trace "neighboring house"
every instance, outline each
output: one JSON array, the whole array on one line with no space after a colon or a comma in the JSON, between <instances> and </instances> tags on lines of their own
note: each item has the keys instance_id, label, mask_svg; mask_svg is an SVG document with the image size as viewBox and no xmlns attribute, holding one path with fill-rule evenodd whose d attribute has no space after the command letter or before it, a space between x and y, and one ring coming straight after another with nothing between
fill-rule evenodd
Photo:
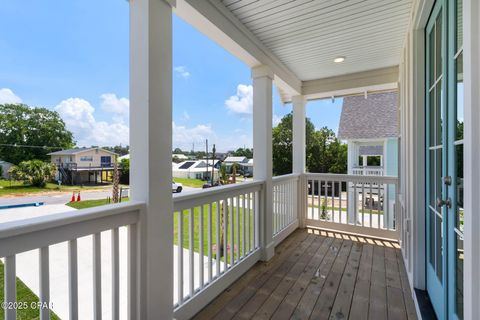
<instances>
[{"instance_id":1,"label":"neighboring house","mask_svg":"<svg viewBox=\"0 0 480 320\"><path fill-rule=\"evenodd\" d=\"M243 166L248 163L248 158L243 156L229 156L224 159L223 163L226 167L226 170L228 174L232 173L232 168L233 164L237 163L240 167L240 170L242 170Z\"/></svg>"},{"instance_id":2,"label":"neighboring house","mask_svg":"<svg viewBox=\"0 0 480 320\"><path fill-rule=\"evenodd\" d=\"M211 179L212 173L212 166L213 164L214 180L218 179L219 174L220 160L208 160L208 168L206 160L192 160L190 161L186 161L176 164L172 163L172 174L173 178L181 178L194 179L207 180Z\"/></svg>"},{"instance_id":3,"label":"neighboring house","mask_svg":"<svg viewBox=\"0 0 480 320\"><path fill-rule=\"evenodd\" d=\"M14 164L1 160L0 161L0 166L2 169L2 173L0 177L1 178L6 179L10 179L10 173L9 175L8 171L13 165Z\"/></svg>"},{"instance_id":4,"label":"neighboring house","mask_svg":"<svg viewBox=\"0 0 480 320\"><path fill-rule=\"evenodd\" d=\"M397 92L382 93L370 94L366 97L364 95L344 97L343 104L338 135L339 139L347 141L348 145L348 173L351 174L398 176L398 117Z\"/></svg>"},{"instance_id":5,"label":"neighboring house","mask_svg":"<svg viewBox=\"0 0 480 320\"><path fill-rule=\"evenodd\" d=\"M348 141L348 174L355 175L398 176L398 139L399 135L398 120L397 92L386 92L373 94L344 97L338 135L339 139ZM384 203L388 203L391 208L386 208L388 213L393 215L395 203L395 191L393 187L379 188L377 194L366 199L361 194L361 189L351 183L349 190L349 201L374 209L383 209ZM353 220L354 205L349 210L349 220ZM393 217L388 222L393 226Z\"/></svg>"},{"instance_id":6,"label":"neighboring house","mask_svg":"<svg viewBox=\"0 0 480 320\"><path fill-rule=\"evenodd\" d=\"M185 161L190 159L189 157L183 154L172 154L172 159L175 158L181 161Z\"/></svg>"},{"instance_id":7,"label":"neighboring house","mask_svg":"<svg viewBox=\"0 0 480 320\"><path fill-rule=\"evenodd\" d=\"M62 181L62 183L67 184L102 183L106 181L111 181L113 170L113 164L117 156L116 153L100 148L75 148L73 149L63 150L55 152L49 153L51 157L51 162L57 166L57 170L56 179Z\"/></svg>"}]
</instances>

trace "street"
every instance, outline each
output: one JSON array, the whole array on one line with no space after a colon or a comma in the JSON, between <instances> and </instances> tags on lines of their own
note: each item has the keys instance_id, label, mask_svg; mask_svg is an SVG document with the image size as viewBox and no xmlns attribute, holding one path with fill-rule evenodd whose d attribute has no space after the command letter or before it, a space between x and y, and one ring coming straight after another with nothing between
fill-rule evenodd
<instances>
[{"instance_id":1,"label":"street","mask_svg":"<svg viewBox=\"0 0 480 320\"><path fill-rule=\"evenodd\" d=\"M58 204L63 204L67 203L71 201L72 193L70 192L63 192L61 193L53 192L39 195L19 196L0 197L0 206L20 204L30 203L43 202L47 205ZM81 191L81 200L87 200L104 199L112 196L111 191ZM185 186L184 185L182 193L188 193L198 191L202 189Z\"/></svg>"}]
</instances>

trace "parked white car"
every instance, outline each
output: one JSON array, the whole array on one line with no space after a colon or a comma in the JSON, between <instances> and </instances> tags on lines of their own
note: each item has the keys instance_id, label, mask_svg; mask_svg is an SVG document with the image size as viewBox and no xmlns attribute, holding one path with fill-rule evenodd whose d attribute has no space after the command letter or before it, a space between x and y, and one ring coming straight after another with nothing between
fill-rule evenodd
<instances>
[{"instance_id":1,"label":"parked white car","mask_svg":"<svg viewBox=\"0 0 480 320\"><path fill-rule=\"evenodd\" d=\"M172 192L175 193L180 193L183 189L183 185L181 183L177 183L174 181L172 181Z\"/></svg>"}]
</instances>

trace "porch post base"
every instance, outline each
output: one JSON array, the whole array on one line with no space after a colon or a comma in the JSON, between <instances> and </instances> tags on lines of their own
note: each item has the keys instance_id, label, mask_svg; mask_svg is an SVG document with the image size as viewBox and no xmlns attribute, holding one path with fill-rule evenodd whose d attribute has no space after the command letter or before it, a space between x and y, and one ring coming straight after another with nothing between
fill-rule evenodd
<instances>
[{"instance_id":1,"label":"porch post base","mask_svg":"<svg viewBox=\"0 0 480 320\"><path fill-rule=\"evenodd\" d=\"M262 249L261 261L268 261L273 258L274 254L275 244L272 240L272 242Z\"/></svg>"}]
</instances>

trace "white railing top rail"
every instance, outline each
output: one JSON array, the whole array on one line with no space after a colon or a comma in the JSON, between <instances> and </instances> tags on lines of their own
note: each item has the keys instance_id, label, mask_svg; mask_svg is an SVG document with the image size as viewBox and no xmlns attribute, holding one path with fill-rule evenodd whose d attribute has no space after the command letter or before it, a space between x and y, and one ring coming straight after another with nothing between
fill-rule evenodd
<instances>
[{"instance_id":1,"label":"white railing top rail","mask_svg":"<svg viewBox=\"0 0 480 320\"><path fill-rule=\"evenodd\" d=\"M300 178L301 174L297 174L294 173L290 174L282 175L278 176L274 176L272 179L274 183L283 182L283 181L292 180L292 179L297 180Z\"/></svg>"},{"instance_id":2,"label":"white railing top rail","mask_svg":"<svg viewBox=\"0 0 480 320\"><path fill-rule=\"evenodd\" d=\"M392 176L375 176L353 175L342 174L320 173L306 173L307 178L313 178L313 179L339 182L355 182L376 183L393 184L397 184L399 180L398 177Z\"/></svg>"},{"instance_id":3,"label":"white railing top rail","mask_svg":"<svg viewBox=\"0 0 480 320\"><path fill-rule=\"evenodd\" d=\"M131 202L80 210L82 211L72 211L27 219L14 221L0 224L0 257L4 257L74 239L112 229L118 227L138 223L140 211L144 209L144 203L140 202L130 201Z\"/></svg>"},{"instance_id":4,"label":"white railing top rail","mask_svg":"<svg viewBox=\"0 0 480 320\"><path fill-rule=\"evenodd\" d=\"M181 194L177 194L173 196L174 207L174 211L178 211L194 207L203 205L207 203L212 203L216 201L224 200L226 198L249 192L260 191L265 181L259 180L260 181L243 182L241 183L215 187L196 192Z\"/></svg>"}]
</instances>

